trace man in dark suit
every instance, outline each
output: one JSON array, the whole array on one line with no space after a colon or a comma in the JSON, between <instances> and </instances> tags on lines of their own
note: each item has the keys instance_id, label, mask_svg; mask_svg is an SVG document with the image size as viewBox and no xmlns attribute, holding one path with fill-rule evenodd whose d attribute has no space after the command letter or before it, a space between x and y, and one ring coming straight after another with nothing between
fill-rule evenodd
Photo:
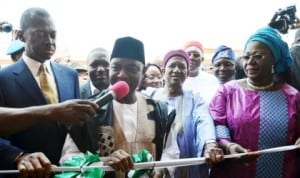
<instances>
[{"instance_id":1,"label":"man in dark suit","mask_svg":"<svg viewBox=\"0 0 300 178\"><path fill-rule=\"evenodd\" d=\"M87 67L90 80L80 87L80 96L82 99L86 99L93 95L94 95L100 92L104 89L106 89L109 85L109 55L107 50L103 48L95 48L88 54L87 61Z\"/></svg>"},{"instance_id":2,"label":"man in dark suit","mask_svg":"<svg viewBox=\"0 0 300 178\"><path fill-rule=\"evenodd\" d=\"M16 163L18 168L30 174L34 177L46 177L45 173L49 174L49 166L45 167L50 162L53 164L58 164L67 131L67 127L63 124L67 122L73 123L69 118L71 110L76 118L79 114L82 119L86 118L91 114L95 114L96 105L86 101L75 100L69 102L65 101L71 99L79 98L79 85L76 71L65 66L58 64L49 61L56 49L56 31L52 20L48 12L41 8L29 8L22 15L20 24L21 30L21 40L25 42L25 52L22 58L15 63L5 68L0 71L0 107L20 108L32 106L39 106L49 104L43 111L53 116L44 118L43 122L36 121L32 116L27 119L18 120L17 125L24 126L23 129L18 128L19 132L14 133L6 138L11 142L6 145L4 140L0 140L0 150L4 148L9 151L13 150L13 146L23 151L16 157L10 158L7 164ZM57 107L57 102L67 102L59 108L53 111L53 107ZM46 79L41 80L41 66L43 66L44 74ZM31 115L37 114L34 111ZM22 153L30 153L29 155Z\"/></svg>"}]
</instances>

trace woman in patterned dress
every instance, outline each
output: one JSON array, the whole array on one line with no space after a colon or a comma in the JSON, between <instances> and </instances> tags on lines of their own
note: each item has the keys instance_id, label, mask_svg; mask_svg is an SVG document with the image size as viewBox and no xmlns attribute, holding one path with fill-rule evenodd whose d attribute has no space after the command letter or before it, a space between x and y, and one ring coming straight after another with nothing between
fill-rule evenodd
<instances>
[{"instance_id":1,"label":"woman in patterned dress","mask_svg":"<svg viewBox=\"0 0 300 178\"><path fill-rule=\"evenodd\" d=\"M295 142L299 144L300 129L299 124L300 98L297 90L274 76L280 76L287 72L291 63L291 59L287 44L282 40L278 31L269 27L266 27L259 30L249 38L245 45L243 59L244 60L243 67L247 76L245 79L231 81L225 84L220 86L210 105L210 112L215 122L217 139L221 147L223 147L227 154L232 154L258 150L281 146L294 144ZM297 151L280 152L260 155L257 159L246 157L238 159L227 160L212 168L211 177L234 178L250 178L259 177L263 178L267 177L278 178L292 178L296 177L296 161Z\"/></svg>"}]
</instances>

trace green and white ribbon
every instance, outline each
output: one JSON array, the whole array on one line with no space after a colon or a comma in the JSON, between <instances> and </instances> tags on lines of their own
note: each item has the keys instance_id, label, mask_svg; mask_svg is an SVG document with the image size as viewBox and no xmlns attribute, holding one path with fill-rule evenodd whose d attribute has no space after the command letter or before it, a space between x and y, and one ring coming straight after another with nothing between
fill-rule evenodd
<instances>
[{"instance_id":1,"label":"green and white ribbon","mask_svg":"<svg viewBox=\"0 0 300 178\"><path fill-rule=\"evenodd\" d=\"M132 155L132 159L134 163L138 163L145 162L153 161L153 157L152 156L149 152L149 151L145 149L137 153ZM149 169L140 169L129 171L128 176L130 178L137 178L146 177L150 177L149 175L152 173L153 169L153 168Z\"/></svg>"},{"instance_id":2,"label":"green and white ribbon","mask_svg":"<svg viewBox=\"0 0 300 178\"><path fill-rule=\"evenodd\" d=\"M55 178L74 178L78 177L85 178L102 178L104 175L104 171L99 168L96 168L88 169L84 171L83 168L95 162L99 162L100 161L99 156L98 154L92 154L91 152L87 151L84 157L77 156L73 156L70 160L65 161L63 164L63 166L68 167L81 167L80 172L66 172L58 174L55 175Z\"/></svg>"}]
</instances>

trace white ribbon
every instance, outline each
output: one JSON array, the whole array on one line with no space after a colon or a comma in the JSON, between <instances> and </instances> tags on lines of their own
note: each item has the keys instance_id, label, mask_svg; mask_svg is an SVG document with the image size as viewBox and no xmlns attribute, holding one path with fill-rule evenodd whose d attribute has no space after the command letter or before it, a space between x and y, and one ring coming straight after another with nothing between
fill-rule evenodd
<instances>
[{"instance_id":1,"label":"white ribbon","mask_svg":"<svg viewBox=\"0 0 300 178\"><path fill-rule=\"evenodd\" d=\"M206 164L204 156L199 158L188 158L172 160L158 161L135 163L134 166L135 169L142 169L159 168L172 167L189 166L193 165ZM291 145L287 146L284 146L271 148L253 152L243 153L236 154L224 155L224 159L234 158L238 158L251 154L251 153L260 155L263 154L288 151L298 149L300 148L298 145ZM112 167L104 165L103 162L98 162L85 167L56 167L52 168L52 172L78 172L83 171L94 168L99 168L103 170L104 171L115 171ZM19 170L0 170L0 174L15 174L19 173Z\"/></svg>"}]
</instances>

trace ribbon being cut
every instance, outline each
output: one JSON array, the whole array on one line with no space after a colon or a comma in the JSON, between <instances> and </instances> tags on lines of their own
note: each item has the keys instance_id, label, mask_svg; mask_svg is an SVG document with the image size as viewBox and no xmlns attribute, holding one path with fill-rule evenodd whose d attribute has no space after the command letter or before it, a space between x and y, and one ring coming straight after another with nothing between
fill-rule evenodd
<instances>
[{"instance_id":1,"label":"ribbon being cut","mask_svg":"<svg viewBox=\"0 0 300 178\"><path fill-rule=\"evenodd\" d=\"M52 172L63 172L63 173L55 175L55 178L75 178L79 177L88 178L102 178L104 175L104 171L114 171L114 169L109 166L103 165L103 161L101 163L98 154L94 154L87 152L84 157L72 157L72 159L65 162L62 167L56 167L52 168ZM159 168L186 166L201 164L205 164L205 157L193 158L186 158L173 160L157 161L151 161L152 157L150 153L146 150L142 150L141 152L132 155L132 159L136 170L130 171L128 176L131 176L131 178L137 178L142 176L146 176L155 168ZM264 154L280 152L295 150L300 148L298 145L290 145L284 146L271 148L262 150L245 153L233 154L228 155L224 155L224 159L239 158L246 156L251 156L257 158L261 155ZM15 174L19 173L19 170L0 170L0 174Z\"/></svg>"},{"instance_id":2,"label":"ribbon being cut","mask_svg":"<svg viewBox=\"0 0 300 178\"><path fill-rule=\"evenodd\" d=\"M102 169L95 167L87 169L84 169L87 167L96 163L100 161L99 155L97 154L93 154L89 152L87 152L84 157L78 156L74 156L69 160L65 161L63 164L64 167L80 167L80 171L70 171L58 174L55 175L55 178L101 178L103 177L105 173ZM132 155L132 159L134 163L138 163L151 161L153 160L152 156L149 152L149 151L144 149L138 153ZM131 178L138 178L149 177L153 169L154 168L150 169L141 169L133 170L128 173L128 177Z\"/></svg>"},{"instance_id":3,"label":"ribbon being cut","mask_svg":"<svg viewBox=\"0 0 300 178\"><path fill-rule=\"evenodd\" d=\"M74 178L78 177L89 178L95 178L97 177L102 178L104 175L104 171L99 168L94 168L83 171L85 170L81 169L85 166L88 166L95 162L99 162L100 160L99 155L97 154L93 154L89 152L87 152L84 157L77 156L73 156L70 160L65 161L63 164L63 166L70 167L81 167L80 172L66 172L58 174L55 175L55 178Z\"/></svg>"}]
</instances>

